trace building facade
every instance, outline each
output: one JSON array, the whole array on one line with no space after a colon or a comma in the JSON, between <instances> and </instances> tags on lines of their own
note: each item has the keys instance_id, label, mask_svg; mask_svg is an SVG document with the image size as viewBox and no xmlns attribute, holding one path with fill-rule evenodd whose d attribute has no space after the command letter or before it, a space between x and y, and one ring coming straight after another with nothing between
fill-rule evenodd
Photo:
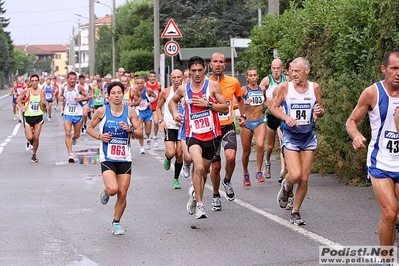
<instances>
[{"instance_id":1,"label":"building facade","mask_svg":"<svg viewBox=\"0 0 399 266\"><path fill-rule=\"evenodd\" d=\"M68 49L67 45L54 44L42 45L27 45L14 45L15 48L23 51L27 55L32 55L36 56L35 65L38 67L32 71L37 74L46 76L51 75L63 75L67 73ZM48 62L50 64L50 68L44 67L41 70L40 66L45 66ZM48 74L48 69L50 71ZM43 63L42 65L39 63Z\"/></svg>"}]
</instances>

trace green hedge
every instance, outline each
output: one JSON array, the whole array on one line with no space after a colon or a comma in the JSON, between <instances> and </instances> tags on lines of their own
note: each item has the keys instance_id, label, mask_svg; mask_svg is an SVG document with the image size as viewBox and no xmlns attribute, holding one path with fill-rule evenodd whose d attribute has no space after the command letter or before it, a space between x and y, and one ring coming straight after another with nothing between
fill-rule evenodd
<instances>
[{"instance_id":1,"label":"green hedge","mask_svg":"<svg viewBox=\"0 0 399 266\"><path fill-rule=\"evenodd\" d=\"M354 151L351 144L351 140L345 132L345 123L355 105L360 94L365 87L382 78L379 67L385 52L399 46L399 1L390 0L386 1L360 0L304 0L303 7L299 8L292 4L281 16L271 15L265 17L260 27L256 27L252 32L250 48L246 54L248 66L258 67L261 78L269 72L270 64L273 59L273 48L277 45L280 58L284 61L288 59L303 56L311 62L311 71L309 79L317 82L322 86L323 101L327 114L317 124L316 130L319 137L319 146L316 151L313 171L323 174L336 174L339 178L352 179L364 179L366 175L365 166L366 151ZM370 129L366 118L359 126L361 132L370 140Z\"/></svg>"}]
</instances>

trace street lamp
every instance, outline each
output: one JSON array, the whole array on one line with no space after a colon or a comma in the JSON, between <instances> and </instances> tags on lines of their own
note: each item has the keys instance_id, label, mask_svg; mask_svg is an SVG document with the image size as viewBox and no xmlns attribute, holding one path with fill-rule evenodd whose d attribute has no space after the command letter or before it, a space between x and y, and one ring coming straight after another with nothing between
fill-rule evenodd
<instances>
[{"instance_id":1,"label":"street lamp","mask_svg":"<svg viewBox=\"0 0 399 266\"><path fill-rule=\"evenodd\" d=\"M115 75L116 71L115 62L116 58L115 53L115 39L116 23L115 0L113 0L113 7L110 6L101 2L98 0L94 0L94 2L100 4L109 8L112 15L111 17L112 21L112 75Z\"/></svg>"}]
</instances>

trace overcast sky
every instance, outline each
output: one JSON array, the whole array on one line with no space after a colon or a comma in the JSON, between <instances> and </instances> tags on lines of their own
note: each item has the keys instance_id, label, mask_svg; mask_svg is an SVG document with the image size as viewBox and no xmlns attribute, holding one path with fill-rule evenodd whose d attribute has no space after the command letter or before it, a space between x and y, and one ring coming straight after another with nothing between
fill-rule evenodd
<instances>
[{"instance_id":1,"label":"overcast sky","mask_svg":"<svg viewBox=\"0 0 399 266\"><path fill-rule=\"evenodd\" d=\"M6 12L3 16L10 19L10 24L5 30L11 32L11 37L15 45L30 44L69 44L72 33L72 27L77 27L78 16L73 14L76 13L88 18L89 16L89 0L6 0L3 6ZM110 8L100 4L95 4L95 16L102 17L110 13ZM117 7L127 2L127 0L115 0L116 6ZM112 7L112 0L99 0L103 3ZM80 18L82 24L87 23L88 19Z\"/></svg>"}]
</instances>

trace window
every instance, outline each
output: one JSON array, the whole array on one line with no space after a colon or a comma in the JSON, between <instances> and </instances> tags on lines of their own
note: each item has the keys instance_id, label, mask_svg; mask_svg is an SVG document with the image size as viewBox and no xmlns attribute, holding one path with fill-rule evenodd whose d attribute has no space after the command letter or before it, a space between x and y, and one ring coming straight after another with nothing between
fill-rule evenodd
<instances>
[{"instance_id":1,"label":"window","mask_svg":"<svg viewBox=\"0 0 399 266\"><path fill-rule=\"evenodd\" d=\"M59 66L55 66L55 71L59 71Z\"/></svg>"}]
</instances>

